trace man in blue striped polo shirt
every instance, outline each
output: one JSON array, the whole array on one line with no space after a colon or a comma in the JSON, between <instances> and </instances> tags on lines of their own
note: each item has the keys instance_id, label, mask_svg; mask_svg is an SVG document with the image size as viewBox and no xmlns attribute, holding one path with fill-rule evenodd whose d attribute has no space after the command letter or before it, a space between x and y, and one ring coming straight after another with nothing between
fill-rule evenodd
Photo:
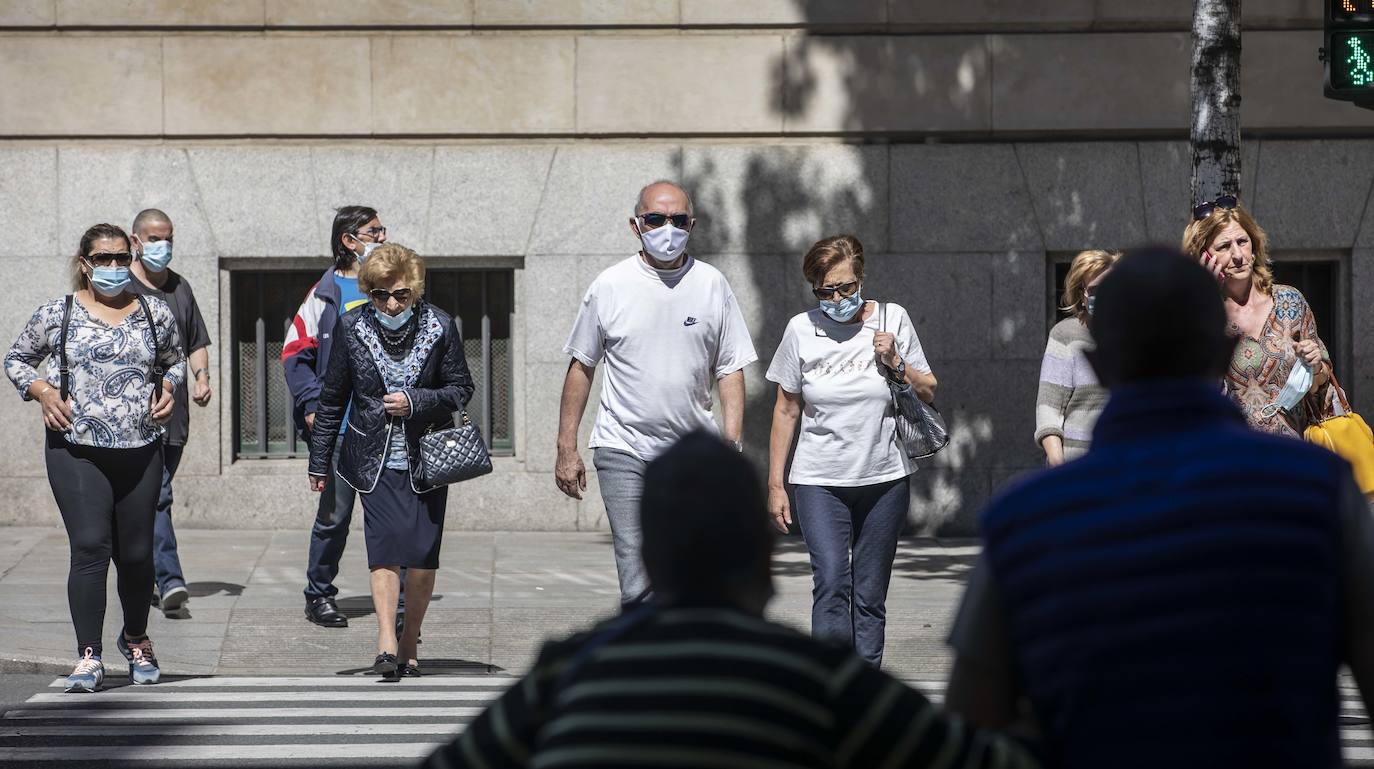
<instances>
[{"instance_id":1,"label":"man in blue striped polo shirt","mask_svg":"<svg viewBox=\"0 0 1374 769\"><path fill-rule=\"evenodd\" d=\"M957 653L946 706L987 727L1003 727L1026 699L1043 731L1050 764L1070 768L1336 767L1340 765L1337 674L1348 663L1368 707L1374 689L1374 527L1347 463L1332 452L1301 441L1254 432L1218 385L1236 347L1215 282L1200 266L1169 248L1128 252L1098 289L1094 319L1097 350L1088 357L1111 394L1086 457L1025 479L992 502L981 518L986 550L972 576L950 641Z\"/></svg>"}]
</instances>

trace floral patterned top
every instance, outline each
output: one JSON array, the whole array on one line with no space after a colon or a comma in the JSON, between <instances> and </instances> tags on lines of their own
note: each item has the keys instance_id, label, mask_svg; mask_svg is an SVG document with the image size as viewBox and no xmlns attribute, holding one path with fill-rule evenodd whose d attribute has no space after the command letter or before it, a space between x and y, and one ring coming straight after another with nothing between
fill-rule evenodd
<instances>
[{"instance_id":1,"label":"floral patterned top","mask_svg":"<svg viewBox=\"0 0 1374 769\"><path fill-rule=\"evenodd\" d=\"M154 352L154 338L143 311L137 307L115 327L91 315L79 300L74 297L68 329L67 351L71 388L72 426L63 435L69 443L104 448L138 448L161 438L164 429L150 418L153 382L149 381L155 355L166 370L165 379L178 387L185 381L185 362L171 309L165 301L155 297L146 297L156 330L158 351ZM64 296L40 306L5 356L4 369L25 400L31 400L28 388L41 377L55 389L61 384L58 348L65 303ZM47 358L46 375L41 375L37 367Z\"/></svg>"},{"instance_id":2,"label":"floral patterned top","mask_svg":"<svg viewBox=\"0 0 1374 769\"><path fill-rule=\"evenodd\" d=\"M425 362L445 330L436 315L425 307L417 307L419 328L411 347L405 356L399 359L393 358L386 352L376 331L368 320L363 319L355 325L357 333L376 365L389 392L403 392L417 383ZM396 424L391 430L385 466L390 469L409 470L409 459L405 431ZM369 305L363 313L376 313L375 308Z\"/></svg>"},{"instance_id":3,"label":"floral patterned top","mask_svg":"<svg viewBox=\"0 0 1374 769\"><path fill-rule=\"evenodd\" d=\"M1333 416L1329 381L1305 400L1305 404L1324 404L1315 414L1303 407L1296 407L1292 413L1280 412L1267 416L1262 411L1265 406L1274 403L1299 359L1294 349L1296 339L1312 339L1320 346L1323 359L1329 364L1329 353L1318 335L1314 315L1302 294L1293 287L1277 284L1272 289L1274 305L1258 339L1246 336L1240 339L1224 382L1225 392L1243 411L1250 425L1260 431L1300 438L1312 419L1321 419ZM1239 328L1232 324L1229 330L1233 336L1242 336Z\"/></svg>"}]
</instances>

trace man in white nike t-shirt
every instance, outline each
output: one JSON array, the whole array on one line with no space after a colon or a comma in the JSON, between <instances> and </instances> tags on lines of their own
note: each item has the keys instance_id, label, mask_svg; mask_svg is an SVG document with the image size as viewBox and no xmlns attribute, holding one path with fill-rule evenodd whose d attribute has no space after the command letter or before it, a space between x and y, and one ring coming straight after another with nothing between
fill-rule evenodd
<instances>
[{"instance_id":1,"label":"man in white nike t-shirt","mask_svg":"<svg viewBox=\"0 0 1374 769\"><path fill-rule=\"evenodd\" d=\"M560 491L579 500L586 487L586 471L577 450L578 430L588 399L595 368L604 359L605 373L599 409L589 445L612 532L622 603L627 606L645 598L650 590L641 557L639 506L646 464L686 434L702 428L720 433L739 449L745 396L743 368L758 359L734 295L721 272L690 257L685 246L695 222L688 194L673 182L659 181L642 188L630 225L641 246L637 254L603 271L588 288L564 351L572 357L562 390L555 476ZM718 382L722 416L719 430L712 414L712 384Z\"/></svg>"}]
</instances>

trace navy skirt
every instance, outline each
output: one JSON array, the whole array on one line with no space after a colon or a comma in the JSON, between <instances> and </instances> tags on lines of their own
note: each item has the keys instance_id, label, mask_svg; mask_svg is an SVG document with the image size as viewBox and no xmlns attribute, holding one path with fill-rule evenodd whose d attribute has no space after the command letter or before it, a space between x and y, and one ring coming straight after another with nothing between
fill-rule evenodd
<instances>
[{"instance_id":1,"label":"navy skirt","mask_svg":"<svg viewBox=\"0 0 1374 769\"><path fill-rule=\"evenodd\" d=\"M374 490L360 495L364 511L365 535L369 567L398 566L431 569L438 569L447 497L447 486L419 495L412 490L409 471L383 468Z\"/></svg>"}]
</instances>

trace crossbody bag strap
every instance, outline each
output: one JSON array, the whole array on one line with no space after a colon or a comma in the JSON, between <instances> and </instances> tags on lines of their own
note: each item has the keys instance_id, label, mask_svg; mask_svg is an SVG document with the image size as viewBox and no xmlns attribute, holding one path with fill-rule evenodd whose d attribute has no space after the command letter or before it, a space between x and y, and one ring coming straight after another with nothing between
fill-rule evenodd
<instances>
[{"instance_id":1,"label":"crossbody bag strap","mask_svg":"<svg viewBox=\"0 0 1374 769\"><path fill-rule=\"evenodd\" d=\"M154 385L153 392L155 397L161 388L166 371L161 364L160 357L161 344L158 337L157 328L149 306L144 296L136 293L136 297L150 330L153 340L153 361L150 379Z\"/></svg>"},{"instance_id":2,"label":"crossbody bag strap","mask_svg":"<svg viewBox=\"0 0 1374 769\"><path fill-rule=\"evenodd\" d=\"M66 294L64 302L64 308L60 330L58 348L60 384L59 382L60 397L64 403L70 399L71 380L67 354L68 329L74 298L73 294Z\"/></svg>"}]
</instances>

